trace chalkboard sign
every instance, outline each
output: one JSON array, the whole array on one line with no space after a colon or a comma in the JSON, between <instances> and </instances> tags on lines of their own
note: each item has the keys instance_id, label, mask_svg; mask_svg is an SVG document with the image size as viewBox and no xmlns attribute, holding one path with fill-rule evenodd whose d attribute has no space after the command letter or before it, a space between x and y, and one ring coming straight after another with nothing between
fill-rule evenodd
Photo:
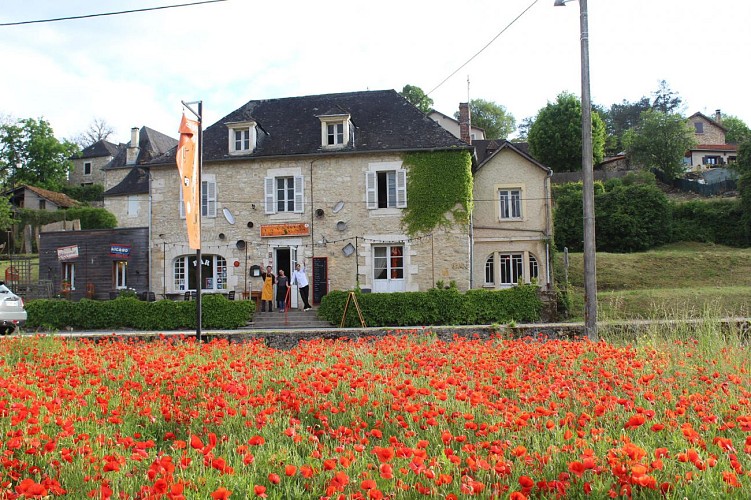
<instances>
[{"instance_id":1,"label":"chalkboard sign","mask_svg":"<svg viewBox=\"0 0 751 500\"><path fill-rule=\"evenodd\" d=\"M328 293L328 257L314 257L313 260L312 281L313 293L313 304L320 304L322 297Z\"/></svg>"}]
</instances>

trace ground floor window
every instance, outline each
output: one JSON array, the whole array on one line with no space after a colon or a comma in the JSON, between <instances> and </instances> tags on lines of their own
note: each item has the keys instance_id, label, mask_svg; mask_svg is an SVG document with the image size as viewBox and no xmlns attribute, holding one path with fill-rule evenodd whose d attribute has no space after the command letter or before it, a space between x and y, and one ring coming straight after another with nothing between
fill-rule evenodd
<instances>
[{"instance_id":1,"label":"ground floor window","mask_svg":"<svg viewBox=\"0 0 751 500\"><path fill-rule=\"evenodd\" d=\"M519 283L523 278L523 254L500 254L500 262L501 284L506 285L513 285Z\"/></svg>"},{"instance_id":2,"label":"ground floor window","mask_svg":"<svg viewBox=\"0 0 751 500\"><path fill-rule=\"evenodd\" d=\"M373 247L374 257L374 280L400 279L404 279L404 270L403 245L387 245L385 246L377 246Z\"/></svg>"},{"instance_id":3,"label":"ground floor window","mask_svg":"<svg viewBox=\"0 0 751 500\"><path fill-rule=\"evenodd\" d=\"M484 275L484 286L494 286L497 282L503 287L507 287L516 285L520 283L529 283L538 279L540 270L537 258L532 254L528 252L508 253L494 252L485 260Z\"/></svg>"},{"instance_id":4,"label":"ground floor window","mask_svg":"<svg viewBox=\"0 0 751 500\"><path fill-rule=\"evenodd\" d=\"M127 268L128 264L127 261L114 261L113 266L113 280L115 289L123 289L127 288L127 283L126 279L127 273Z\"/></svg>"},{"instance_id":5,"label":"ground floor window","mask_svg":"<svg viewBox=\"0 0 751 500\"><path fill-rule=\"evenodd\" d=\"M223 290L227 288L227 266L226 259L219 255L202 255L201 260L201 266L202 290ZM173 266L173 278L174 288L179 291L196 290L196 277L195 273L197 262L195 255L184 255L175 259Z\"/></svg>"},{"instance_id":6,"label":"ground floor window","mask_svg":"<svg viewBox=\"0 0 751 500\"><path fill-rule=\"evenodd\" d=\"M63 289L71 290L75 290L75 263L69 262L64 262L62 265L62 269Z\"/></svg>"},{"instance_id":7,"label":"ground floor window","mask_svg":"<svg viewBox=\"0 0 751 500\"><path fill-rule=\"evenodd\" d=\"M495 285L495 269L494 254L491 254L487 259L485 265L485 285Z\"/></svg>"}]
</instances>

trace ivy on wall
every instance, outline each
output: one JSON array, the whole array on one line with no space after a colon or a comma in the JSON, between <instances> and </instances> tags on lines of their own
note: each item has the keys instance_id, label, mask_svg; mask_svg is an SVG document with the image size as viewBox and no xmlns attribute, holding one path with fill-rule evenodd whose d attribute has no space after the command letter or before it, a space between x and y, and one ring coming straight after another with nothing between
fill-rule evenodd
<instances>
[{"instance_id":1,"label":"ivy on wall","mask_svg":"<svg viewBox=\"0 0 751 500\"><path fill-rule=\"evenodd\" d=\"M421 233L427 233L438 227L450 227L455 223L468 224L472 205L472 183L471 158L468 151L443 151L439 152L429 152L409 153L404 156L403 163L407 169L407 195L408 203L403 216L402 223L408 235L412 236ZM449 218L448 214L452 215L453 220Z\"/></svg>"}]
</instances>

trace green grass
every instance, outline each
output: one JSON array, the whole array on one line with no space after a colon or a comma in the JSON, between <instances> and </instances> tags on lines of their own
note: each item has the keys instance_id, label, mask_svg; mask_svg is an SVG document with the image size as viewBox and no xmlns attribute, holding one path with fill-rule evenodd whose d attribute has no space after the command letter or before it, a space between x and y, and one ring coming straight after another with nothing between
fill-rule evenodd
<instances>
[{"instance_id":1,"label":"green grass","mask_svg":"<svg viewBox=\"0 0 751 500\"><path fill-rule=\"evenodd\" d=\"M623 254L597 253L598 316L603 319L661 318L685 317L700 318L709 310L724 316L749 316L751 307L751 249L739 249L710 244L682 243L667 246L643 253ZM583 257L581 253L571 253L569 257L568 277L574 290L572 320L581 320L583 316ZM563 253L556 255L556 280L564 280Z\"/></svg>"}]
</instances>

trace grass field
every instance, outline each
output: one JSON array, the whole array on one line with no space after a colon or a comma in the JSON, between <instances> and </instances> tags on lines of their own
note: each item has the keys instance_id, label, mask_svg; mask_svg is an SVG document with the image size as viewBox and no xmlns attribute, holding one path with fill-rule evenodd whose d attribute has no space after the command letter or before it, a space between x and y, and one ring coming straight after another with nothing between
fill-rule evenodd
<instances>
[{"instance_id":1,"label":"grass field","mask_svg":"<svg viewBox=\"0 0 751 500\"><path fill-rule=\"evenodd\" d=\"M724 316L749 316L751 305L751 249L738 249L709 244L681 243L642 253L622 254L597 253L598 316L602 319L611 319L685 317L697 318L706 315L707 311ZM569 257L568 276L574 291L573 319L580 319L583 315L583 257L581 253L571 253ZM563 254L559 252L556 256L556 280L564 280Z\"/></svg>"}]
</instances>

